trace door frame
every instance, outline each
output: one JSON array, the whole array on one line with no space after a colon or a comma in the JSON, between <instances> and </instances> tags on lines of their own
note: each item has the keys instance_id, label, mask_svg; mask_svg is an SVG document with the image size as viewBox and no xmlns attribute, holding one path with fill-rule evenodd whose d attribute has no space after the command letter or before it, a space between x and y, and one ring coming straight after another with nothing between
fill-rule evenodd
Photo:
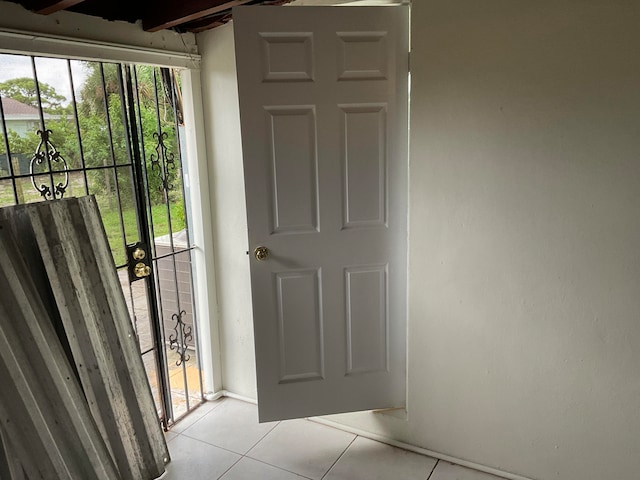
<instances>
[{"instance_id":1,"label":"door frame","mask_svg":"<svg viewBox=\"0 0 640 480\"><path fill-rule=\"evenodd\" d=\"M195 248L191 251L193 268L193 284L196 290L195 309L200 346L200 364L202 368L205 398L210 399L223 388L220 363L221 354L213 255L212 210L210 200L200 73L200 56L194 53L159 49L122 43L127 36L110 29L106 30L108 37L113 37L114 42L70 37L77 34L73 24L63 23L57 27L62 35L48 34L23 30L11 30L0 27L0 38L3 43L0 53L65 58L103 62L147 64L180 69L185 120L184 143L186 150L183 160L185 175L185 198L191 210L190 231ZM32 25L35 14L25 11L13 20L15 24ZM145 32L142 39L131 36L139 43L144 40L153 46L152 35ZM135 26L123 24L123 29L135 30ZM168 36L174 32L163 32ZM136 37L141 36L138 31Z\"/></svg>"}]
</instances>

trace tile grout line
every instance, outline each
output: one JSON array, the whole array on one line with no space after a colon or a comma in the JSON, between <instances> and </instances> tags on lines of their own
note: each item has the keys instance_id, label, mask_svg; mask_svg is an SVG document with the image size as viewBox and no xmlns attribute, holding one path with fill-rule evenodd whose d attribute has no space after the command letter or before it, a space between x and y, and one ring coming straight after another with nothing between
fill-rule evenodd
<instances>
[{"instance_id":1,"label":"tile grout line","mask_svg":"<svg viewBox=\"0 0 640 480\"><path fill-rule=\"evenodd\" d=\"M222 404L224 402L219 402L219 404L215 406L211 407L210 411L203 414L189 425L183 429L179 432L172 430L175 426L175 424L170 427L168 431L173 431L173 433L179 434L183 433L201 420L208 415ZM203 403L196 408L201 408L205 406ZM196 410L191 411L193 412L188 412L187 415L193 414ZM184 420L188 417L184 416L180 421Z\"/></svg>"},{"instance_id":2,"label":"tile grout line","mask_svg":"<svg viewBox=\"0 0 640 480\"><path fill-rule=\"evenodd\" d=\"M190 439L228 452L240 456L240 458L224 472L222 474L218 479L219 480L223 476L241 460L245 457L279 469L293 474L298 475L302 478L308 479L308 477L300 476L302 475L290 471L276 465L272 465L253 458L247 454L282 422L280 421L274 423L276 424L263 435L243 454L201 439L190 436L188 432L189 429L202 420L220 406L224 402L219 402L220 404L213 408L196 420L190 425L180 432L173 432L174 435L178 436L182 436Z\"/></svg>"},{"instance_id":3,"label":"tile grout line","mask_svg":"<svg viewBox=\"0 0 640 480\"><path fill-rule=\"evenodd\" d=\"M433 467L431 471L426 479L426 480L430 480L434 472L440 461L440 459L436 459L436 462Z\"/></svg>"},{"instance_id":4,"label":"tile grout line","mask_svg":"<svg viewBox=\"0 0 640 480\"><path fill-rule=\"evenodd\" d=\"M334 462L321 478L321 480L323 480L333 468L336 464L344 455L349 448L355 441L358 437L358 435L356 435Z\"/></svg>"},{"instance_id":5,"label":"tile grout line","mask_svg":"<svg viewBox=\"0 0 640 480\"><path fill-rule=\"evenodd\" d=\"M314 480L309 477L305 476L301 474L287 469L280 466L269 463L246 455L243 455L242 458L246 458L250 460L258 462L264 465L266 465L292 474L298 476L303 479L308 480Z\"/></svg>"},{"instance_id":6,"label":"tile grout line","mask_svg":"<svg viewBox=\"0 0 640 480\"><path fill-rule=\"evenodd\" d=\"M245 455L229 449L228 448L217 445L204 440L197 438L191 436L183 433L184 434L179 434L181 435L192 440L199 442L218 449L244 457Z\"/></svg>"},{"instance_id":7,"label":"tile grout line","mask_svg":"<svg viewBox=\"0 0 640 480\"><path fill-rule=\"evenodd\" d=\"M227 473L245 457L241 456L227 469L216 479L219 480Z\"/></svg>"},{"instance_id":8,"label":"tile grout line","mask_svg":"<svg viewBox=\"0 0 640 480\"><path fill-rule=\"evenodd\" d=\"M245 454L242 455L243 457L247 455L254 448L268 435L278 426L283 422L279 421L276 424L263 435L247 450Z\"/></svg>"}]
</instances>

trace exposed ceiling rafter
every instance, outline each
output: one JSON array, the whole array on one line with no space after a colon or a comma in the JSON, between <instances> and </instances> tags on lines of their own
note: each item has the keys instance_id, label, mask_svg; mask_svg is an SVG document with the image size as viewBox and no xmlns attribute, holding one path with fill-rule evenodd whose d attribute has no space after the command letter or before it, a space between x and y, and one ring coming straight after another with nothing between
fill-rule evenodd
<instances>
[{"instance_id":1,"label":"exposed ceiling rafter","mask_svg":"<svg viewBox=\"0 0 640 480\"><path fill-rule=\"evenodd\" d=\"M85 0L28 0L20 3L26 8L39 14L48 15L74 6Z\"/></svg>"},{"instance_id":2,"label":"exposed ceiling rafter","mask_svg":"<svg viewBox=\"0 0 640 480\"><path fill-rule=\"evenodd\" d=\"M236 6L248 3L251 0L198 0L186 2L177 2L173 0L161 0L156 6L150 15L142 18L142 22L144 30L153 32L163 29L170 28L222 12Z\"/></svg>"},{"instance_id":3,"label":"exposed ceiling rafter","mask_svg":"<svg viewBox=\"0 0 640 480\"><path fill-rule=\"evenodd\" d=\"M22 5L27 9L40 14L48 15L64 10L82 14L100 17L109 20L118 20L133 23L140 21L144 30L154 32L165 29L172 29L181 32L191 32L195 33L210 29L227 23L231 17L231 8L242 5L282 5L293 0L157 0L153 3L131 0L9 0Z\"/></svg>"}]
</instances>

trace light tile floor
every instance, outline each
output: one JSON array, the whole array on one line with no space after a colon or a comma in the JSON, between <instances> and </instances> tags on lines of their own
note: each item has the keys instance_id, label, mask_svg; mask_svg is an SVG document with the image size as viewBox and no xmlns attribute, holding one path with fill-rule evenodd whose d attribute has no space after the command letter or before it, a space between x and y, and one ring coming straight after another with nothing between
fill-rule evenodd
<instances>
[{"instance_id":1,"label":"light tile floor","mask_svg":"<svg viewBox=\"0 0 640 480\"><path fill-rule=\"evenodd\" d=\"M172 460L161 480L401 480L501 480L497 477L455 465L384 444L307 420L292 420L258 424L256 405L228 398L205 403L176 424L166 435Z\"/></svg>"}]
</instances>

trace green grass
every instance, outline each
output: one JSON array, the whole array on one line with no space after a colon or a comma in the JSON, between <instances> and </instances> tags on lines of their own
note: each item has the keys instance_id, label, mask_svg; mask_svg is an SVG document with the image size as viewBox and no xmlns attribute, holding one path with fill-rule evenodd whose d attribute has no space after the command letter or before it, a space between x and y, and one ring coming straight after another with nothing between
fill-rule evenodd
<instances>
[{"instance_id":1,"label":"green grass","mask_svg":"<svg viewBox=\"0 0 640 480\"><path fill-rule=\"evenodd\" d=\"M122 231L118 209L115 199L106 195L96 195L112 254L116 265L122 265L127 262L122 238ZM152 206L152 216L155 238L169 233L169 223L167 215L167 207L164 203ZM126 244L137 242L140 238L137 230L136 211L130 206L123 209L122 214L126 235ZM170 210L173 233L177 232L185 228L184 207L181 199L175 201L170 198ZM14 204L13 188L10 180L5 179L0 182L0 207ZM41 197L32 188L29 179L22 179L17 182L24 196L20 203L36 201L41 201ZM76 178L71 180L69 195L82 194L84 190L83 184Z\"/></svg>"},{"instance_id":2,"label":"green grass","mask_svg":"<svg viewBox=\"0 0 640 480\"><path fill-rule=\"evenodd\" d=\"M122 238L122 232L119 213L117 209L109 209L101 206L101 215L111 249L115 264L119 266L125 264L126 260ZM166 205L160 204L152 207L152 216L155 238L169 233L169 224ZM123 221L127 238L127 244L136 242L140 239L137 231L136 212L131 208L122 210ZM170 204L171 220L171 226L174 233L179 231L185 228L184 213L183 202Z\"/></svg>"}]
</instances>

